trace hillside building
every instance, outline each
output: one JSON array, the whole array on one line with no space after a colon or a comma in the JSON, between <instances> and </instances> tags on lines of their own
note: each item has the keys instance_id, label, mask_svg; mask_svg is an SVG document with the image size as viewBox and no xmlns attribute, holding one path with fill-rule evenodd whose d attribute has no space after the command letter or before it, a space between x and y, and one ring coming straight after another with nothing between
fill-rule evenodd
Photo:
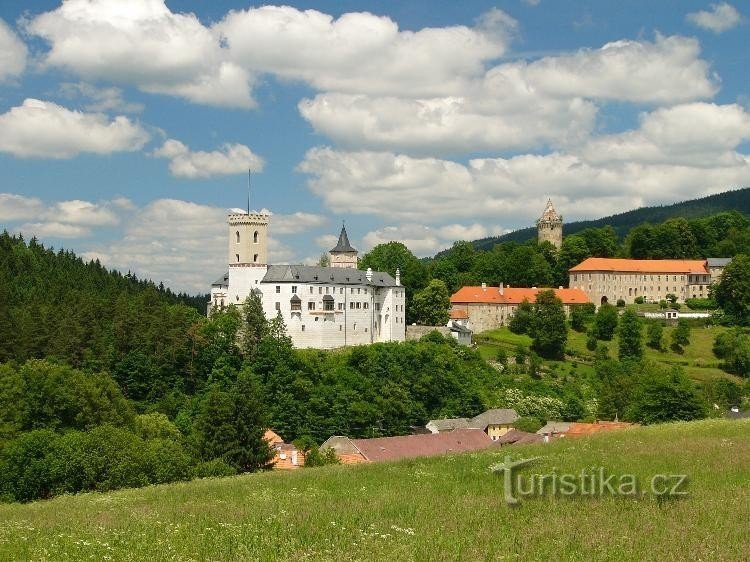
<instances>
[{"instance_id":1,"label":"hillside building","mask_svg":"<svg viewBox=\"0 0 750 562\"><path fill-rule=\"evenodd\" d=\"M389 273L357 269L357 252L349 242L346 230L342 227L337 246L330 251L331 268L299 265L268 265L267 240L270 215L262 212L234 213L228 215L228 272L212 284L208 312L230 305L241 306L252 291L260 295L266 317L270 320L280 313L295 347L325 349L380 342L405 340L405 289L401 286L398 271L395 280Z\"/></svg>"},{"instance_id":2,"label":"hillside building","mask_svg":"<svg viewBox=\"0 0 750 562\"><path fill-rule=\"evenodd\" d=\"M667 295L674 294L681 303L690 298L708 298L710 285L719 280L724 267L729 263L729 259L687 260L642 260L611 258L589 258L569 270L569 286L585 292L589 299L598 305L608 302L614 304L621 299L629 304L634 302L636 298L641 297L648 302L656 302L666 299Z\"/></svg>"},{"instance_id":3,"label":"hillside building","mask_svg":"<svg viewBox=\"0 0 750 562\"><path fill-rule=\"evenodd\" d=\"M562 216L557 213L550 199L548 199L546 206L541 216L536 222L538 231L538 242L541 243L547 241L554 245L557 249L561 248L563 236L563 221Z\"/></svg>"},{"instance_id":4,"label":"hillside building","mask_svg":"<svg viewBox=\"0 0 750 562\"><path fill-rule=\"evenodd\" d=\"M534 287L530 288L515 288L507 287L502 284L498 287L492 287L482 283L482 286L465 286L451 296L451 318L467 318L466 326L477 333L507 325L520 304L525 300L533 304L539 292L547 289ZM569 314L571 305L586 303L590 301L585 292L578 289L566 289L561 287L553 290L555 294L563 303L566 313Z\"/></svg>"}]
</instances>

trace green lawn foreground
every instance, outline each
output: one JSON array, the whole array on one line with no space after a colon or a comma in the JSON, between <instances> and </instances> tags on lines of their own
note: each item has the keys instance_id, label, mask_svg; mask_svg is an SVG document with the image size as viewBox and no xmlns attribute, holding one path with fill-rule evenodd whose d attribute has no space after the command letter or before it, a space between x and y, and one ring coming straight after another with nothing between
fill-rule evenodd
<instances>
[{"instance_id":1,"label":"green lawn foreground","mask_svg":"<svg viewBox=\"0 0 750 562\"><path fill-rule=\"evenodd\" d=\"M747 560L750 543L750 421L705 420L647 427L529 446L507 447L490 452L375 465L342 466L211 479L102 494L83 494L24 505L0 505L0 560L582 560ZM687 498L659 502L654 495L631 497L525 498L515 509L504 503L502 478L488 469L506 455L526 458L539 455L543 458L522 473L566 472L575 474L587 467L605 467L610 474L634 473L644 482L656 474L688 473Z\"/></svg>"}]
</instances>

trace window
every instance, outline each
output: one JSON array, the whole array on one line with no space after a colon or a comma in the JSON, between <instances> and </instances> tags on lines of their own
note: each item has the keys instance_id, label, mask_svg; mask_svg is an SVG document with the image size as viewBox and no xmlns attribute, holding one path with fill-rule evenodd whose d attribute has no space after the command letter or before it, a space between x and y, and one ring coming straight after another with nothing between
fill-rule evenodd
<instances>
[{"instance_id":1,"label":"window","mask_svg":"<svg viewBox=\"0 0 750 562\"><path fill-rule=\"evenodd\" d=\"M339 327L340 331L342 331L343 327L341 324Z\"/></svg>"},{"instance_id":2,"label":"window","mask_svg":"<svg viewBox=\"0 0 750 562\"><path fill-rule=\"evenodd\" d=\"M355 309L355 303L352 301L350 301L349 306L350 304L350 309Z\"/></svg>"},{"instance_id":3,"label":"window","mask_svg":"<svg viewBox=\"0 0 750 562\"><path fill-rule=\"evenodd\" d=\"M240 261L240 255L238 254L236 254L236 262L239 263Z\"/></svg>"},{"instance_id":4,"label":"window","mask_svg":"<svg viewBox=\"0 0 750 562\"><path fill-rule=\"evenodd\" d=\"M254 254L253 258L253 262L257 263L259 258L259 255L258 254Z\"/></svg>"},{"instance_id":5,"label":"window","mask_svg":"<svg viewBox=\"0 0 750 562\"><path fill-rule=\"evenodd\" d=\"M325 288L325 294L328 295L329 293L329 289L330 289L327 285Z\"/></svg>"},{"instance_id":6,"label":"window","mask_svg":"<svg viewBox=\"0 0 750 562\"><path fill-rule=\"evenodd\" d=\"M368 309L369 307L369 303L364 301L363 306L364 309Z\"/></svg>"},{"instance_id":7,"label":"window","mask_svg":"<svg viewBox=\"0 0 750 562\"><path fill-rule=\"evenodd\" d=\"M366 334L368 332L368 328L365 328L364 331Z\"/></svg>"},{"instance_id":8,"label":"window","mask_svg":"<svg viewBox=\"0 0 750 562\"><path fill-rule=\"evenodd\" d=\"M323 302L323 310L326 311L333 311L334 309L334 301L332 300L327 300Z\"/></svg>"},{"instance_id":9,"label":"window","mask_svg":"<svg viewBox=\"0 0 750 562\"><path fill-rule=\"evenodd\" d=\"M342 286L339 290L339 294L343 294L344 293L344 289Z\"/></svg>"},{"instance_id":10,"label":"window","mask_svg":"<svg viewBox=\"0 0 750 562\"><path fill-rule=\"evenodd\" d=\"M318 294L322 294L322 290L323 288L324 287L320 286L318 288Z\"/></svg>"},{"instance_id":11,"label":"window","mask_svg":"<svg viewBox=\"0 0 750 562\"><path fill-rule=\"evenodd\" d=\"M319 321L319 317L317 315L314 319L316 322Z\"/></svg>"},{"instance_id":12,"label":"window","mask_svg":"<svg viewBox=\"0 0 750 562\"><path fill-rule=\"evenodd\" d=\"M313 294L314 290L315 289L311 286L310 288L309 286L310 292L310 294Z\"/></svg>"},{"instance_id":13,"label":"window","mask_svg":"<svg viewBox=\"0 0 750 562\"><path fill-rule=\"evenodd\" d=\"M259 240L259 235L258 231L255 231L253 237L253 242L257 244Z\"/></svg>"},{"instance_id":14,"label":"window","mask_svg":"<svg viewBox=\"0 0 750 562\"><path fill-rule=\"evenodd\" d=\"M301 325L301 331L304 332L305 330L305 325Z\"/></svg>"},{"instance_id":15,"label":"window","mask_svg":"<svg viewBox=\"0 0 750 562\"><path fill-rule=\"evenodd\" d=\"M344 311L344 303L338 303L338 310L342 311L343 309Z\"/></svg>"},{"instance_id":16,"label":"window","mask_svg":"<svg viewBox=\"0 0 750 562\"><path fill-rule=\"evenodd\" d=\"M360 294L361 293L361 289L359 288L357 288L357 294Z\"/></svg>"},{"instance_id":17,"label":"window","mask_svg":"<svg viewBox=\"0 0 750 562\"><path fill-rule=\"evenodd\" d=\"M301 301L294 301L294 300L290 302L290 307L291 311L301 311Z\"/></svg>"},{"instance_id":18,"label":"window","mask_svg":"<svg viewBox=\"0 0 750 562\"><path fill-rule=\"evenodd\" d=\"M275 309L276 311L280 311L280 302L275 302Z\"/></svg>"},{"instance_id":19,"label":"window","mask_svg":"<svg viewBox=\"0 0 750 562\"><path fill-rule=\"evenodd\" d=\"M277 285L276 287L275 285L275 291L278 295L281 291L281 287Z\"/></svg>"},{"instance_id":20,"label":"window","mask_svg":"<svg viewBox=\"0 0 750 562\"><path fill-rule=\"evenodd\" d=\"M296 294L297 292L297 286L292 286L292 294Z\"/></svg>"},{"instance_id":21,"label":"window","mask_svg":"<svg viewBox=\"0 0 750 562\"><path fill-rule=\"evenodd\" d=\"M308 310L310 311L314 311L315 309L315 302L311 301L309 302L308 303Z\"/></svg>"},{"instance_id":22,"label":"window","mask_svg":"<svg viewBox=\"0 0 750 562\"><path fill-rule=\"evenodd\" d=\"M357 324L355 322L353 325L353 330L356 331Z\"/></svg>"},{"instance_id":23,"label":"window","mask_svg":"<svg viewBox=\"0 0 750 562\"><path fill-rule=\"evenodd\" d=\"M238 230L236 233L236 243L239 244L240 242L240 234Z\"/></svg>"},{"instance_id":24,"label":"window","mask_svg":"<svg viewBox=\"0 0 750 562\"><path fill-rule=\"evenodd\" d=\"M358 302L356 304L356 309L361 309L361 304L362 303Z\"/></svg>"}]
</instances>

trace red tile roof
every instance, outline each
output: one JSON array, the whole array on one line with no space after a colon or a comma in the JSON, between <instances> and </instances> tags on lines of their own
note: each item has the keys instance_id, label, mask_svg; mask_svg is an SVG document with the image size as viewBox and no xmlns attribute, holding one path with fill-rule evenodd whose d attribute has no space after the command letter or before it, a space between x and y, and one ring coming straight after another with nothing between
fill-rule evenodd
<instances>
[{"instance_id":1,"label":"red tile roof","mask_svg":"<svg viewBox=\"0 0 750 562\"><path fill-rule=\"evenodd\" d=\"M455 304L466 303L505 304L515 305L519 304L524 300L534 303L539 292L550 289L540 288L515 288L505 287L501 292L499 287L465 286L452 295L450 301ZM579 289L564 289L552 289L557 297L565 304L578 304L590 302L586 293Z\"/></svg>"},{"instance_id":2,"label":"red tile roof","mask_svg":"<svg viewBox=\"0 0 750 562\"><path fill-rule=\"evenodd\" d=\"M367 439L352 439L351 441L368 461L377 462L419 457L432 456L481 450L491 447L493 442L489 436L480 429L457 429L450 432Z\"/></svg>"},{"instance_id":3,"label":"red tile roof","mask_svg":"<svg viewBox=\"0 0 750 562\"><path fill-rule=\"evenodd\" d=\"M284 443L282 438L276 433L270 429L266 429L264 436L264 440L271 445L280 444Z\"/></svg>"},{"instance_id":4,"label":"red tile roof","mask_svg":"<svg viewBox=\"0 0 750 562\"><path fill-rule=\"evenodd\" d=\"M606 431L624 429L631 427L637 424L625 422L599 421L593 423L573 422L565 433L568 436L581 436Z\"/></svg>"},{"instance_id":5,"label":"red tile roof","mask_svg":"<svg viewBox=\"0 0 750 562\"><path fill-rule=\"evenodd\" d=\"M704 274L708 273L705 260L644 260L609 258L589 258L570 269L571 272L608 271L636 272L641 273L679 273L683 274L692 273Z\"/></svg>"}]
</instances>

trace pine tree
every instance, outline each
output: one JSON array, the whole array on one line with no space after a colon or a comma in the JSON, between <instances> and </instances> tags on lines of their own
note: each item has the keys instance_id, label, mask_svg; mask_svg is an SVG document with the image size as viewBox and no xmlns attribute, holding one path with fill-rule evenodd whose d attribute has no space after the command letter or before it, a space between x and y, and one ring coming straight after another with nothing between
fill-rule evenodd
<instances>
[{"instance_id":1,"label":"pine tree","mask_svg":"<svg viewBox=\"0 0 750 562\"><path fill-rule=\"evenodd\" d=\"M267 332L269 327L263 309L261 297L257 292L252 291L244 303L242 313L244 324L242 328L242 349L245 359L252 362L256 355L261 341Z\"/></svg>"},{"instance_id":2,"label":"pine tree","mask_svg":"<svg viewBox=\"0 0 750 562\"><path fill-rule=\"evenodd\" d=\"M250 471L266 467L272 458L272 452L264 437L265 432L268 427L268 413L263 397L262 387L259 379L248 369L244 369L238 376L236 381L231 390L231 395L234 406L236 433L235 447L227 454L230 463L241 471Z\"/></svg>"},{"instance_id":3,"label":"pine tree","mask_svg":"<svg viewBox=\"0 0 750 562\"><path fill-rule=\"evenodd\" d=\"M655 321L648 324L647 331L647 345L651 348L660 351L664 351L663 331L663 327L660 321Z\"/></svg>"}]
</instances>

